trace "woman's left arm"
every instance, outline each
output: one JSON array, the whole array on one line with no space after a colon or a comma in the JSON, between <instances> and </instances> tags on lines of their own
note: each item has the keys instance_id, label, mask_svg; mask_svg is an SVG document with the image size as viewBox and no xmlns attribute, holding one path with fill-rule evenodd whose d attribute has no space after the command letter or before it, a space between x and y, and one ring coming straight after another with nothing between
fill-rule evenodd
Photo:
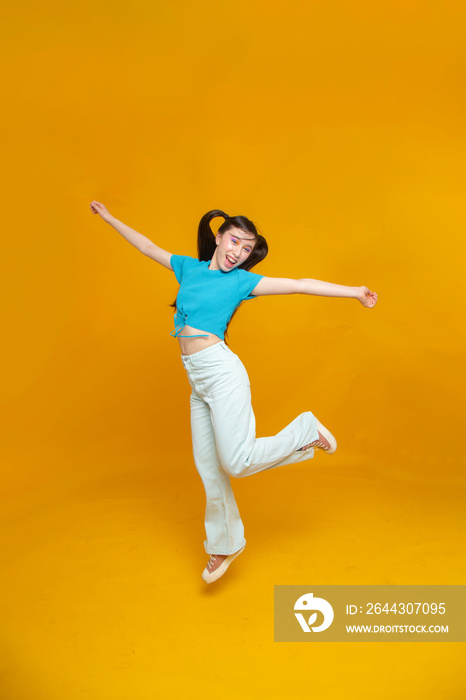
<instances>
[{"instance_id":1,"label":"woman's left arm","mask_svg":"<svg viewBox=\"0 0 466 700\"><path fill-rule=\"evenodd\" d=\"M377 303L377 294L370 291L366 286L355 287L345 286L307 278L297 279L263 277L250 294L254 296L294 294L305 294L321 296L355 298L365 307L372 308Z\"/></svg>"}]
</instances>

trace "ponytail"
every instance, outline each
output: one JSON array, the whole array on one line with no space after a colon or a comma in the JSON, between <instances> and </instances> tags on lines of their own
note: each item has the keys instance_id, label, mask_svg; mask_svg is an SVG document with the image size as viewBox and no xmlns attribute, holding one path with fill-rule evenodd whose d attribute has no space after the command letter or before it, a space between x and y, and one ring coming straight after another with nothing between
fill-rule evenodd
<instances>
[{"instance_id":1,"label":"ponytail","mask_svg":"<svg viewBox=\"0 0 466 700\"><path fill-rule=\"evenodd\" d=\"M198 254L198 259L201 261L209 261L211 260L216 248L216 237L211 228L210 225L211 220L217 217L222 217L225 219L225 223L218 229L220 230L230 218L221 210L211 210L201 218L198 228L197 244Z\"/></svg>"}]
</instances>

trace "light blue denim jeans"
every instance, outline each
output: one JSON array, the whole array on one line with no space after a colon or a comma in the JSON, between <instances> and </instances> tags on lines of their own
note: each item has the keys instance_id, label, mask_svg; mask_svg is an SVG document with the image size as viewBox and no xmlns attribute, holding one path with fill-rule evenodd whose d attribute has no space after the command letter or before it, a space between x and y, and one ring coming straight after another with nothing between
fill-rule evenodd
<instances>
[{"instance_id":1,"label":"light blue denim jeans","mask_svg":"<svg viewBox=\"0 0 466 700\"><path fill-rule=\"evenodd\" d=\"M203 483L206 494L205 526L206 532L205 549L208 554L232 554L245 545L244 529L230 483L230 477L245 477L264 470L311 459L315 453L313 448L303 451L296 450L318 439L318 432L314 415L309 411L301 414L275 436L256 438L255 429L255 418L251 403L250 382L245 368L240 359L222 341L194 354L181 356L192 390L190 399L192 438L194 461Z\"/></svg>"}]
</instances>

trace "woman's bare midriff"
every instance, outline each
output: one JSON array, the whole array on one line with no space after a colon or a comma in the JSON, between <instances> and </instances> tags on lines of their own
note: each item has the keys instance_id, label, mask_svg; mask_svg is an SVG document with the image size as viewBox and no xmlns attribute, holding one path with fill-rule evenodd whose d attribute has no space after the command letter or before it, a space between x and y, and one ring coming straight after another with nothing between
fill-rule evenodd
<instances>
[{"instance_id":1,"label":"woman's bare midriff","mask_svg":"<svg viewBox=\"0 0 466 700\"><path fill-rule=\"evenodd\" d=\"M185 325L181 332L182 336L197 336L200 334L208 334L208 337L177 337L180 347L182 355L190 355L200 351L221 341L221 338L211 333Z\"/></svg>"}]
</instances>

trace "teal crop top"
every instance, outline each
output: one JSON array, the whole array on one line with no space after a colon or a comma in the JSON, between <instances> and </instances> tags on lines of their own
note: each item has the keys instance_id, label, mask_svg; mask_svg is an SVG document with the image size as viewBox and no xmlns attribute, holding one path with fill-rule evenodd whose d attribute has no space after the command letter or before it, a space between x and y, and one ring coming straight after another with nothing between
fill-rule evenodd
<instances>
[{"instance_id":1,"label":"teal crop top","mask_svg":"<svg viewBox=\"0 0 466 700\"><path fill-rule=\"evenodd\" d=\"M169 259L177 280L180 284L176 302L177 308L175 315L175 329L170 334L175 337L209 337L204 334L200 336L181 336L180 333L185 325L212 333L223 339L225 330L229 321L235 310L243 300L257 298L250 293L264 276L259 274L236 268L228 272L207 269L211 261L201 261L190 256L172 255Z\"/></svg>"}]
</instances>

